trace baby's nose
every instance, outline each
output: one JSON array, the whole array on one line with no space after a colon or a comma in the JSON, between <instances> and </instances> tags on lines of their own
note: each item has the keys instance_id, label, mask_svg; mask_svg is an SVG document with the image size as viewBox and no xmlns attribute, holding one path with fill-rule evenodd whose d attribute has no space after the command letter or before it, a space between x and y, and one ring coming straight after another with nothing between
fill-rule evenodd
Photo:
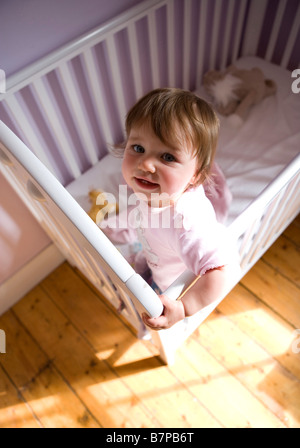
<instances>
[{"instance_id":1,"label":"baby's nose","mask_svg":"<svg viewBox=\"0 0 300 448\"><path fill-rule=\"evenodd\" d=\"M151 157L144 157L141 161L138 167L144 171L148 172L153 173L156 171L155 160Z\"/></svg>"}]
</instances>

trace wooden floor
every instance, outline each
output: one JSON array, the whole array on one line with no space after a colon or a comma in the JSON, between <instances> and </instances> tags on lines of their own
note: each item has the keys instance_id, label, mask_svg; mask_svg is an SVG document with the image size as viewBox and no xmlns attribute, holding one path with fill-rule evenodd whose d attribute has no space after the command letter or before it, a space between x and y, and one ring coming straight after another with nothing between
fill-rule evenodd
<instances>
[{"instance_id":1,"label":"wooden floor","mask_svg":"<svg viewBox=\"0 0 300 448\"><path fill-rule=\"evenodd\" d=\"M300 221L299 216L272 247L179 351L175 365L171 367L162 365L151 343L137 340L133 333L77 272L65 262L0 319L0 328L6 332L6 354L0 354L0 427L81 427L130 428L267 427L300 427L300 329L300 258Z\"/></svg>"}]
</instances>

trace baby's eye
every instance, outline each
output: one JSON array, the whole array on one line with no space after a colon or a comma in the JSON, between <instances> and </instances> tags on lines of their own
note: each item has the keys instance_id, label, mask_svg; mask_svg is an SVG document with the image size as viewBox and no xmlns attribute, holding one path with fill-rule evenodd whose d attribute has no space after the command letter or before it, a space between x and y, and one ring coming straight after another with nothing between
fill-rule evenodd
<instances>
[{"instance_id":1,"label":"baby's eye","mask_svg":"<svg viewBox=\"0 0 300 448\"><path fill-rule=\"evenodd\" d=\"M162 156L163 160L167 162L172 162L176 161L175 157L172 154L168 153L164 153Z\"/></svg>"},{"instance_id":2,"label":"baby's eye","mask_svg":"<svg viewBox=\"0 0 300 448\"><path fill-rule=\"evenodd\" d=\"M133 145L132 147L134 151L138 153L142 153L144 152L144 148L140 145L136 144L137 145Z\"/></svg>"}]
</instances>

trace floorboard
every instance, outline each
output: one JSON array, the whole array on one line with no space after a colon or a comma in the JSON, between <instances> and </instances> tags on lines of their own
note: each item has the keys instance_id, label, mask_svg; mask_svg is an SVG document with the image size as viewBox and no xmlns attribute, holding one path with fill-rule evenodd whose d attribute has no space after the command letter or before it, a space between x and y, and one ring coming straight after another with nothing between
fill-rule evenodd
<instances>
[{"instance_id":1,"label":"floorboard","mask_svg":"<svg viewBox=\"0 0 300 448\"><path fill-rule=\"evenodd\" d=\"M270 427L300 428L300 329L300 279L299 272L300 218L298 217L211 315L179 349L174 366L165 366L161 361L156 350L149 341L138 340L133 331L80 274L67 263L62 264L10 310L0 317L0 328L6 332L6 353L0 354L0 428L40 427L61 428L69 427L130 428Z\"/></svg>"}]
</instances>

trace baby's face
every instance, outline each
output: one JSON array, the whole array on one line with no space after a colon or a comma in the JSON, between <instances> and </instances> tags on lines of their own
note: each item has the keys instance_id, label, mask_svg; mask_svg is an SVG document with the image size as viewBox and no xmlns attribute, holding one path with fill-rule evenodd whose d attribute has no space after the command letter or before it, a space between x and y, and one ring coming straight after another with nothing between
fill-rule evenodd
<instances>
[{"instance_id":1,"label":"baby's face","mask_svg":"<svg viewBox=\"0 0 300 448\"><path fill-rule=\"evenodd\" d=\"M123 176L127 183L135 193L142 193L147 199L149 205L159 206L160 205L169 205L166 200L162 203L157 201L160 195L164 195L163 198L169 199L170 204L175 202L187 188L195 182L198 164L196 158L193 154L192 148L182 147L175 147L167 145L160 140L154 133L151 127L147 124L143 124L132 128L126 145L122 167ZM155 201L150 202L154 197Z\"/></svg>"}]
</instances>

